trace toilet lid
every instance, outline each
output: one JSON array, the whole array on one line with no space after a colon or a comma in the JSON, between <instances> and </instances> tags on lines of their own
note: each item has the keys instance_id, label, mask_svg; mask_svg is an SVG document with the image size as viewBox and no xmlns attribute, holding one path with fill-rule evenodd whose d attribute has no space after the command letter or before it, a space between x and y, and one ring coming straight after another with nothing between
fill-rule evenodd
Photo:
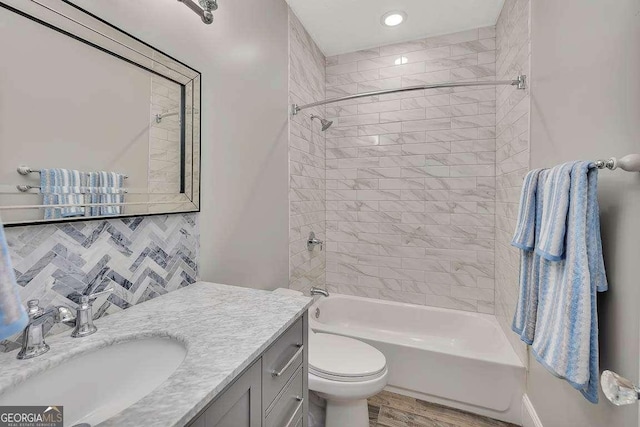
<instances>
[{"instance_id":1,"label":"toilet lid","mask_svg":"<svg viewBox=\"0 0 640 427\"><path fill-rule=\"evenodd\" d=\"M341 381L362 381L376 378L384 373L386 366L385 356L377 349L363 342L350 338L331 334L317 333L310 333L309 340L309 371L313 374L323 378Z\"/></svg>"}]
</instances>

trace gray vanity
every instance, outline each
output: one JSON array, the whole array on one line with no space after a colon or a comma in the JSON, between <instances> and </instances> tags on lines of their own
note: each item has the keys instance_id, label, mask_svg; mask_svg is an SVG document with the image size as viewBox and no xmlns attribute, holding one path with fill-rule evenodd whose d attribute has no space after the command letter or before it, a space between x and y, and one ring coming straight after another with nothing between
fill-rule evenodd
<instances>
[{"instance_id":1,"label":"gray vanity","mask_svg":"<svg viewBox=\"0 0 640 427\"><path fill-rule=\"evenodd\" d=\"M46 338L50 351L30 359L18 360L15 351L0 355L0 404L59 405L64 407L65 425L72 426L81 422L91 425L126 427L140 426L249 427L293 427L307 425L307 310L312 302L311 298L283 295L260 290L201 282L189 286L112 315L96 320L97 332L87 337L72 338L70 331ZM175 353L172 367L168 370L161 360ZM123 405L122 400L133 391L139 395ZM93 380L87 386L86 375ZM152 381L159 383L150 388Z\"/></svg>"},{"instance_id":2,"label":"gray vanity","mask_svg":"<svg viewBox=\"0 0 640 427\"><path fill-rule=\"evenodd\" d=\"M195 427L296 427L306 425L307 390L307 353L305 349L307 341L307 318L306 314L300 318L283 334L242 374L188 425Z\"/></svg>"}]
</instances>

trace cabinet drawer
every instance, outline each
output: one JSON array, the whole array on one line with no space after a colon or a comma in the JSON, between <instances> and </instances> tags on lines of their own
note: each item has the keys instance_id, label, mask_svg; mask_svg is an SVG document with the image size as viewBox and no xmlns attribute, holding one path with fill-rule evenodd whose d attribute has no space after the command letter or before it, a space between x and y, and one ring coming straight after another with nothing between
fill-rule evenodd
<instances>
[{"instance_id":1,"label":"cabinet drawer","mask_svg":"<svg viewBox=\"0 0 640 427\"><path fill-rule=\"evenodd\" d=\"M262 390L263 408L269 408L277 396L295 373L303 361L303 352L307 350L303 346L303 324L301 317L266 351L263 358Z\"/></svg>"},{"instance_id":2,"label":"cabinet drawer","mask_svg":"<svg viewBox=\"0 0 640 427\"><path fill-rule=\"evenodd\" d=\"M303 370L301 366L276 401L273 407L266 417L265 427L294 427L298 425L303 415Z\"/></svg>"}]
</instances>

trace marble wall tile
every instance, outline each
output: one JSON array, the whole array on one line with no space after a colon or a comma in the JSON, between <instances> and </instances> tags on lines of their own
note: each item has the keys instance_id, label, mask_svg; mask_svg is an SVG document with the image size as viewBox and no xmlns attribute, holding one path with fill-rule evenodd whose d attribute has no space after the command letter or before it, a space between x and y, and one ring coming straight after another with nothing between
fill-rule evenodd
<instances>
[{"instance_id":1,"label":"marble wall tile","mask_svg":"<svg viewBox=\"0 0 640 427\"><path fill-rule=\"evenodd\" d=\"M156 114L176 112L181 106L181 94L177 85L161 77L153 75L150 82L151 92L151 104L149 142L149 161L148 192L159 194L174 194L180 192L180 174L181 170L180 149L180 116L171 116L163 118L159 124L155 119Z\"/></svg>"},{"instance_id":2,"label":"marble wall tile","mask_svg":"<svg viewBox=\"0 0 640 427\"><path fill-rule=\"evenodd\" d=\"M326 107L326 113L335 124L327 133L326 149L327 287L341 293L488 313L494 310L495 195L496 155L496 90L492 88L457 88L387 95L344 102ZM462 79L493 79L496 72L496 28L489 27L341 55L326 61L327 99L342 94ZM512 160L504 168L520 164Z\"/></svg>"},{"instance_id":3,"label":"marble wall tile","mask_svg":"<svg viewBox=\"0 0 640 427\"><path fill-rule=\"evenodd\" d=\"M496 219L495 237L495 312L499 322L520 358L526 363L526 347L510 329L518 293L519 257L518 250L509 245L515 225L522 179L529 168L529 111L530 107L529 90L521 91L513 91L499 86L495 91L496 109ZM496 70L498 79L510 79L521 73L530 75L529 66L530 55L529 0L507 0L499 17L496 28Z\"/></svg>"},{"instance_id":4,"label":"marble wall tile","mask_svg":"<svg viewBox=\"0 0 640 427\"><path fill-rule=\"evenodd\" d=\"M340 135L332 140L328 150L326 144L325 133L321 131L319 121L310 121L310 113L325 117L325 107L318 107L291 117L289 127L290 260L289 265L289 287L307 293L311 286L325 287L326 263L326 251L318 248L311 252L307 250L306 242L312 230L320 240L327 240L328 235L333 242L358 242L355 229L337 229L338 219L334 220L332 232L326 229L326 200L356 200L356 190L377 188L377 182L369 183L365 180L359 180L356 173L349 174L346 169L343 173L332 175L333 180L327 186L325 165L330 161L345 160L358 156L357 146L378 142L356 135ZM357 82L379 77L357 72L357 63L347 59L362 59L377 55L375 51L355 53L344 57L334 57L329 63L293 12L289 10L290 67L289 72L289 103L305 104L325 99L325 87L331 87L330 97L357 92ZM357 117L357 107L351 108L333 105L331 112L335 122L333 129L379 122L378 114Z\"/></svg>"}]
</instances>

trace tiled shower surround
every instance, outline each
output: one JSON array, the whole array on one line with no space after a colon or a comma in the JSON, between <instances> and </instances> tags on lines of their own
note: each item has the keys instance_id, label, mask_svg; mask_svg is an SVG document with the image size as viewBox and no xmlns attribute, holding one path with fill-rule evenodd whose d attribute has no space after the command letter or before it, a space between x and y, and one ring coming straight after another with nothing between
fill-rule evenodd
<instances>
[{"instance_id":1,"label":"tiled shower surround","mask_svg":"<svg viewBox=\"0 0 640 427\"><path fill-rule=\"evenodd\" d=\"M197 261L199 244L197 214L176 214L106 220L87 221L5 228L5 231L22 301L39 298L41 306L62 305L74 307L79 295L113 286L114 293L99 297L94 304L94 315L98 317L121 310L196 282L198 271ZM13 350L19 345L18 336L0 343L0 352ZM69 328L65 326L57 325L58 333Z\"/></svg>"},{"instance_id":2,"label":"tiled shower surround","mask_svg":"<svg viewBox=\"0 0 640 427\"><path fill-rule=\"evenodd\" d=\"M149 136L149 166L148 189L149 193L164 194L174 194L180 192L180 175L181 169L180 160L180 118L176 115L163 118L159 124L155 120L155 114L178 112L181 102L181 95L178 85L156 75L151 76L151 120Z\"/></svg>"},{"instance_id":3,"label":"tiled shower surround","mask_svg":"<svg viewBox=\"0 0 640 427\"><path fill-rule=\"evenodd\" d=\"M311 121L310 114L325 115L325 107L319 107L302 112L291 118L289 125L289 159L290 241L289 245L290 255L290 288L307 292L311 286L325 287L325 252L316 247L312 252L307 250L306 243L312 230L318 239L325 240L325 137L317 120ZM289 97L290 103L304 104L323 100L325 89L325 57L316 45L292 11L289 10Z\"/></svg>"},{"instance_id":4,"label":"tiled shower surround","mask_svg":"<svg viewBox=\"0 0 640 427\"><path fill-rule=\"evenodd\" d=\"M496 114L497 148L496 180L497 182L496 209L496 315L507 336L521 359L526 362L526 347L515 334L511 333L511 325L518 295L519 251L509 245L516 222L522 180L529 168L529 118L530 104L529 91L514 91L507 88L497 88L497 110ZM497 24L497 73L499 80L520 74L530 75L530 0L506 0Z\"/></svg>"},{"instance_id":5,"label":"tiled shower surround","mask_svg":"<svg viewBox=\"0 0 640 427\"><path fill-rule=\"evenodd\" d=\"M490 86L408 92L367 98L326 106L326 114L335 124L326 132L327 284L330 291L412 303L488 313L494 313L494 294L496 111L496 87ZM449 81L494 80L496 72L496 50L495 27L488 27L326 58L326 98L378 90Z\"/></svg>"}]
</instances>

